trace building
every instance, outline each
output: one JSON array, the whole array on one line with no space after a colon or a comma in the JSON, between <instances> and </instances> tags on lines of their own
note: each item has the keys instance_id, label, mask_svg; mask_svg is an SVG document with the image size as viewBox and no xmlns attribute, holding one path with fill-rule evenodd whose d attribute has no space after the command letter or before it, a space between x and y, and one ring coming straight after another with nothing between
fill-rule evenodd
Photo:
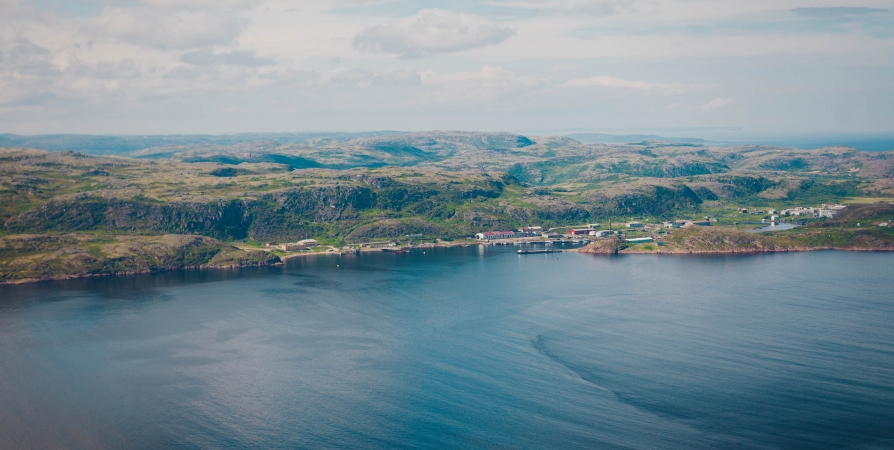
<instances>
[{"instance_id":1,"label":"building","mask_svg":"<svg viewBox=\"0 0 894 450\"><path fill-rule=\"evenodd\" d=\"M529 226L520 228L515 234L515 237L530 237L541 236L543 233L543 228L539 226Z\"/></svg>"},{"instance_id":2,"label":"building","mask_svg":"<svg viewBox=\"0 0 894 450\"><path fill-rule=\"evenodd\" d=\"M590 231L596 231L588 228L586 229L569 229L568 234L573 235L589 235Z\"/></svg>"},{"instance_id":3,"label":"building","mask_svg":"<svg viewBox=\"0 0 894 450\"><path fill-rule=\"evenodd\" d=\"M679 228L684 224L686 224L684 220L683 223L679 223L682 221L669 222L671 221L666 221L662 223L665 228Z\"/></svg>"},{"instance_id":4,"label":"building","mask_svg":"<svg viewBox=\"0 0 894 450\"><path fill-rule=\"evenodd\" d=\"M386 248L398 246L396 242L372 242L374 243L369 243L361 244L361 247L376 248Z\"/></svg>"},{"instance_id":5,"label":"building","mask_svg":"<svg viewBox=\"0 0 894 450\"><path fill-rule=\"evenodd\" d=\"M793 208L783 210L781 214L788 216L796 216L807 215L817 217L819 213L819 209L812 208L806 207L799 207Z\"/></svg>"},{"instance_id":6,"label":"building","mask_svg":"<svg viewBox=\"0 0 894 450\"><path fill-rule=\"evenodd\" d=\"M489 231L487 232L479 233L475 235L478 240L482 240L486 241L502 239L508 239L516 237L516 233L512 231Z\"/></svg>"},{"instance_id":7,"label":"building","mask_svg":"<svg viewBox=\"0 0 894 450\"><path fill-rule=\"evenodd\" d=\"M280 244L276 247L280 250L285 251L293 251L302 250L306 248L307 247L300 243L282 243L284 244Z\"/></svg>"},{"instance_id":8,"label":"building","mask_svg":"<svg viewBox=\"0 0 894 450\"><path fill-rule=\"evenodd\" d=\"M643 237L641 238L634 238L624 239L624 242L635 244L653 242L653 238L649 237Z\"/></svg>"},{"instance_id":9,"label":"building","mask_svg":"<svg viewBox=\"0 0 894 450\"><path fill-rule=\"evenodd\" d=\"M644 226L643 223L634 221L635 222L630 222L626 224L627 228L641 228Z\"/></svg>"},{"instance_id":10,"label":"building","mask_svg":"<svg viewBox=\"0 0 894 450\"><path fill-rule=\"evenodd\" d=\"M319 245L319 241L312 239L305 239L298 242L298 244L300 244L304 246L305 247L314 247Z\"/></svg>"},{"instance_id":11,"label":"building","mask_svg":"<svg viewBox=\"0 0 894 450\"><path fill-rule=\"evenodd\" d=\"M601 237L605 237L609 235L613 234L613 232L609 230L594 230L591 234L592 236Z\"/></svg>"}]
</instances>

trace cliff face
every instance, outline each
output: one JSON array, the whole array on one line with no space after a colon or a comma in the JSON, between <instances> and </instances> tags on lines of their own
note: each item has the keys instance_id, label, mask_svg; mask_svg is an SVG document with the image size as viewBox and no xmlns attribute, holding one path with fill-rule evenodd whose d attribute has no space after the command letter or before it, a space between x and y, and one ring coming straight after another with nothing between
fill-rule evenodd
<instances>
[{"instance_id":1,"label":"cliff face","mask_svg":"<svg viewBox=\"0 0 894 450\"><path fill-rule=\"evenodd\" d=\"M139 197L127 200L85 196L61 200L54 200L21 214L6 224L9 229L17 231L79 231L100 229L133 232L159 232L185 234L201 234L218 239L231 240L249 237L259 240L308 234L313 223L324 224L339 221L356 221L362 211L378 206L399 207L424 198L424 194L399 189L390 189L377 193L366 187L336 187L296 189L262 195L250 200L231 199L208 202L153 202Z\"/></svg>"},{"instance_id":2,"label":"cliff face","mask_svg":"<svg viewBox=\"0 0 894 450\"><path fill-rule=\"evenodd\" d=\"M363 214L369 211L379 211L386 215L414 215L431 220L454 222L456 231L469 232L475 227L472 221L463 224L465 215L457 215L455 205L500 197L504 186L500 180L491 180L482 184L444 187L408 184L379 179L371 181L382 187L355 185L292 188L243 198L204 201L154 201L138 195L130 198L108 198L96 195L84 194L49 200L8 220L5 225L11 232L65 232L99 230L122 232L199 234L223 240L253 239L258 241L303 238L327 232L343 236L370 221ZM428 223L410 228L446 231L438 226ZM575 216L587 216L586 211L576 207ZM362 235L370 235L368 228Z\"/></svg>"}]
</instances>

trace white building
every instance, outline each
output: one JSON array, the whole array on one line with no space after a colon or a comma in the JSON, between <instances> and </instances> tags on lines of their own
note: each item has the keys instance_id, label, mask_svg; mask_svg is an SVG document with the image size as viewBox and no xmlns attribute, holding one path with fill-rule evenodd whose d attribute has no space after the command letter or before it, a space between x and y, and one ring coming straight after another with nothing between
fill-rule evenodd
<instances>
[{"instance_id":1,"label":"white building","mask_svg":"<svg viewBox=\"0 0 894 450\"><path fill-rule=\"evenodd\" d=\"M515 237L516 233L512 231L489 231L487 232L479 233L475 235L478 240L485 240L485 241L501 239L507 239Z\"/></svg>"}]
</instances>

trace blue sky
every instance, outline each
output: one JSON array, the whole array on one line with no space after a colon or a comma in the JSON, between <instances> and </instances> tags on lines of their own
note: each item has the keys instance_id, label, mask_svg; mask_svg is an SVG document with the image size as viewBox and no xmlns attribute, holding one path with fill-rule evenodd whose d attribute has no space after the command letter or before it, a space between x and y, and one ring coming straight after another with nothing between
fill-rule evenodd
<instances>
[{"instance_id":1,"label":"blue sky","mask_svg":"<svg viewBox=\"0 0 894 450\"><path fill-rule=\"evenodd\" d=\"M894 131L894 1L545 0L429 1L346 0L0 0L0 132L31 134L56 133L222 133L264 131L327 131L459 129L467 130L648 129L739 127L752 132L803 132Z\"/></svg>"}]
</instances>

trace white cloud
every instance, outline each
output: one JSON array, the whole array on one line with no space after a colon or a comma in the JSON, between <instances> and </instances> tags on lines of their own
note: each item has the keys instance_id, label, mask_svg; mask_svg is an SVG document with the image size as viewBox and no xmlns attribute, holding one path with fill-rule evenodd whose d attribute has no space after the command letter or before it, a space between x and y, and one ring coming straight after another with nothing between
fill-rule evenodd
<instances>
[{"instance_id":1,"label":"white cloud","mask_svg":"<svg viewBox=\"0 0 894 450\"><path fill-rule=\"evenodd\" d=\"M258 4L260 0L141 0L144 5L156 8L171 9L213 9L217 10L224 9L239 9L246 8Z\"/></svg>"},{"instance_id":2,"label":"white cloud","mask_svg":"<svg viewBox=\"0 0 894 450\"><path fill-rule=\"evenodd\" d=\"M477 100L493 98L510 93L532 88L544 84L546 80L531 77L521 76L501 67L486 66L477 72L440 73L429 70L420 73L422 85L430 88L420 100L430 102L440 102L458 99L470 99Z\"/></svg>"},{"instance_id":3,"label":"white cloud","mask_svg":"<svg viewBox=\"0 0 894 450\"><path fill-rule=\"evenodd\" d=\"M407 68L402 68L398 69L389 69L377 74L373 78L373 84L398 86L405 85L417 85L421 84L421 76L417 71Z\"/></svg>"},{"instance_id":4,"label":"white cloud","mask_svg":"<svg viewBox=\"0 0 894 450\"><path fill-rule=\"evenodd\" d=\"M203 49L184 54L180 60L186 63L196 65L231 65L252 66L254 67L274 64L272 58L265 58L257 56L254 51L233 51L216 53L209 49Z\"/></svg>"},{"instance_id":5,"label":"white cloud","mask_svg":"<svg viewBox=\"0 0 894 450\"><path fill-rule=\"evenodd\" d=\"M711 109L716 109L731 105L736 102L734 98L727 98L719 97L711 100L702 106L702 108L710 110Z\"/></svg>"},{"instance_id":6,"label":"white cloud","mask_svg":"<svg viewBox=\"0 0 894 450\"><path fill-rule=\"evenodd\" d=\"M511 7L526 10L536 10L539 12L553 12L571 14L585 14L598 16L615 15L622 11L631 9L634 2L633 0L518 0L516 1L505 1L497 3L502 6Z\"/></svg>"},{"instance_id":7,"label":"white cloud","mask_svg":"<svg viewBox=\"0 0 894 450\"><path fill-rule=\"evenodd\" d=\"M325 79L327 82L335 84L353 84L359 86L368 86L371 82L374 75L365 70L357 68L352 69L338 69L326 74L328 75Z\"/></svg>"},{"instance_id":8,"label":"white cloud","mask_svg":"<svg viewBox=\"0 0 894 450\"><path fill-rule=\"evenodd\" d=\"M651 91L660 92L666 95L683 93L688 89L685 85L678 83L657 83L641 81L628 80L607 76L596 76L588 78L578 78L572 79L563 84L564 87L591 87L595 86L613 88L624 88L645 91Z\"/></svg>"},{"instance_id":9,"label":"white cloud","mask_svg":"<svg viewBox=\"0 0 894 450\"><path fill-rule=\"evenodd\" d=\"M460 51L495 44L503 41L514 33L513 29L502 27L478 16L436 9L422 10L414 16L389 23L368 28L357 35L353 42L354 47L362 51L398 54L404 57L416 57Z\"/></svg>"},{"instance_id":10,"label":"white cloud","mask_svg":"<svg viewBox=\"0 0 894 450\"><path fill-rule=\"evenodd\" d=\"M231 17L211 12L193 11L181 11L164 13L148 8L108 8L99 16L91 19L82 30L97 39L110 38L138 45L162 48L187 48L229 43L239 35L242 25L239 21Z\"/></svg>"},{"instance_id":11,"label":"white cloud","mask_svg":"<svg viewBox=\"0 0 894 450\"><path fill-rule=\"evenodd\" d=\"M0 131L54 132L80 129L108 132L107 120L120 120L136 126L171 123L186 132L204 122L211 131L232 131L212 120L215 102L226 104L258 102L258 110L292 128L298 110L307 110L302 126L367 129L375 123L394 128L413 121L439 128L502 122L513 128L523 119L533 126L571 127L595 121L619 127L653 121L652 125L687 126L694 122L734 120L726 114L704 113L737 110L735 126L800 128L844 126L833 111L855 111L851 126L888 129L893 106L894 38L889 32L894 0L864 0L859 7L815 8L843 4L822 0L755 0L747 2L719 2L715 0L490 0L474 3L441 3L443 10L424 10L409 18L382 17L421 3L392 0L39 0L0 0ZM726 96L767 104L768 114L746 116L747 108ZM258 116L246 116L232 126L242 129L275 127ZM416 58L390 68L391 55ZM444 10L475 7L476 15ZM322 109L330 111L332 120L317 112ZM830 30L824 22L842 24ZM723 90L735 86L736 94Z\"/></svg>"}]
</instances>

